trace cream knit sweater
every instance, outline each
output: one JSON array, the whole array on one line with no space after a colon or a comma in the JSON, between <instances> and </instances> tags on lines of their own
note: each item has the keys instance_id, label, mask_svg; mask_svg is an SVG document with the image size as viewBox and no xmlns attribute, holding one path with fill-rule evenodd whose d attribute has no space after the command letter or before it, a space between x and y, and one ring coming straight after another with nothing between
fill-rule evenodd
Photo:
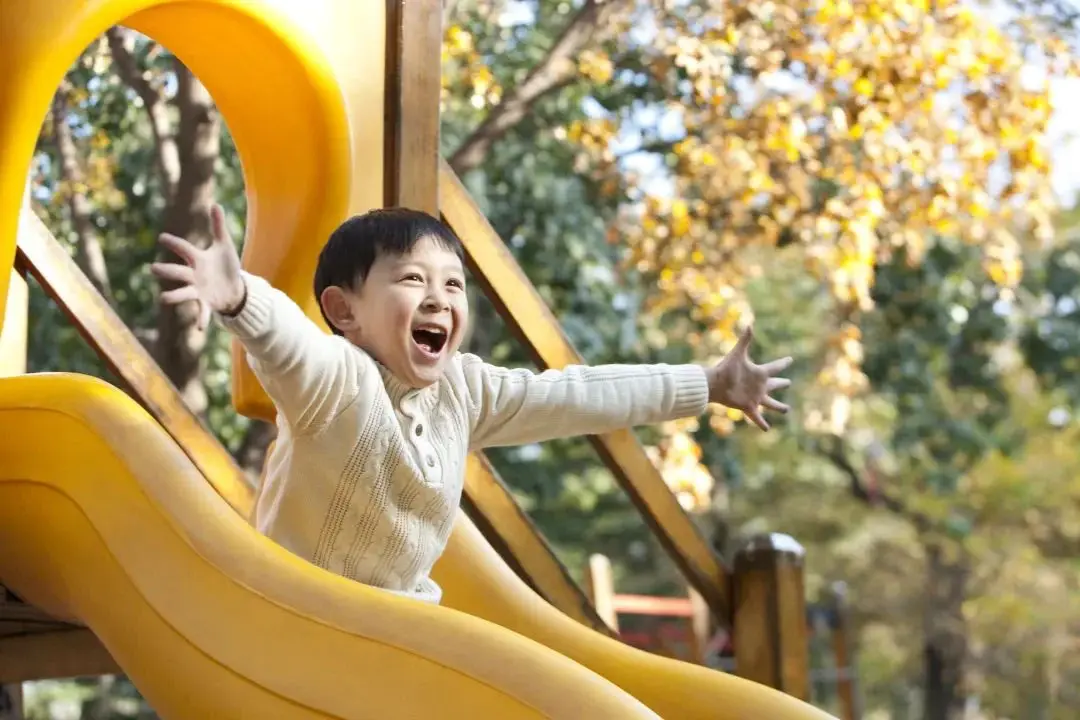
<instances>
[{"instance_id":1,"label":"cream knit sweater","mask_svg":"<svg viewBox=\"0 0 1080 720\"><path fill-rule=\"evenodd\" d=\"M428 574L444 549L459 506L467 452L486 447L534 443L558 437L592 434L699 414L707 407L706 375L700 366L637 365L577 366L540 373L494 367L467 353L454 356L442 380L419 391L405 386L366 353L340 336L328 335L306 317L296 304L261 278L244 273L249 295L239 314L221 320L245 347L250 365L278 409L278 436L257 494L254 521L259 530L295 554L323 568L364 583L423 600L438 602L442 592Z\"/></svg>"}]
</instances>

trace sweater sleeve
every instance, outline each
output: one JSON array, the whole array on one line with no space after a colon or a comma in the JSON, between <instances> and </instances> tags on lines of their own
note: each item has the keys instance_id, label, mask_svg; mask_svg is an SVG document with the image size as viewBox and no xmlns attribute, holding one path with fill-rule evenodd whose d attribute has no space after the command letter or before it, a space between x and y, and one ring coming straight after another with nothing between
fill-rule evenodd
<instances>
[{"instance_id":1,"label":"sweater sleeve","mask_svg":"<svg viewBox=\"0 0 1080 720\"><path fill-rule=\"evenodd\" d=\"M223 325L236 337L246 350L249 364L279 411L297 433L316 432L352 402L359 392L364 355L343 338L326 333L307 317L293 300L260 277L244 272L247 295L244 306L236 316L220 318Z\"/></svg>"},{"instance_id":2,"label":"sweater sleeve","mask_svg":"<svg viewBox=\"0 0 1080 720\"><path fill-rule=\"evenodd\" d=\"M708 388L704 369L695 365L624 365L574 366L537 373L524 369L507 369L489 365L472 355L462 355L462 367L469 398L472 448L524 444L571 436L602 433L701 414L708 404Z\"/></svg>"}]
</instances>

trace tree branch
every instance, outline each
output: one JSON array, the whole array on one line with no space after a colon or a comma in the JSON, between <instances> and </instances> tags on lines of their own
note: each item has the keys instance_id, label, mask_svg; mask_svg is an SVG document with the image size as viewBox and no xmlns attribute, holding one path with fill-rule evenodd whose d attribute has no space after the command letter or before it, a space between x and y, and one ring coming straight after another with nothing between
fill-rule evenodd
<instances>
[{"instance_id":1,"label":"tree branch","mask_svg":"<svg viewBox=\"0 0 1080 720\"><path fill-rule=\"evenodd\" d=\"M443 30L451 24L456 13L457 7L459 0L443 0Z\"/></svg>"},{"instance_id":2,"label":"tree branch","mask_svg":"<svg viewBox=\"0 0 1080 720\"><path fill-rule=\"evenodd\" d=\"M105 32L112 57L120 77L140 98L149 117L151 129L154 139L157 167L167 199L173 198L182 172L177 144L168 114L168 108L161 94L150 82L137 64L132 52L135 37L130 31L114 25Z\"/></svg>"},{"instance_id":3,"label":"tree branch","mask_svg":"<svg viewBox=\"0 0 1080 720\"><path fill-rule=\"evenodd\" d=\"M665 154L671 151L680 140L670 141L657 139L652 141L643 143L637 147L629 148L615 155L615 160L622 160L635 155L642 154Z\"/></svg>"},{"instance_id":4,"label":"tree branch","mask_svg":"<svg viewBox=\"0 0 1080 720\"><path fill-rule=\"evenodd\" d=\"M623 5L623 0L586 0L582 8L562 32L544 58L532 68L522 83L513 88L454 153L449 160L450 165L459 176L479 166L494 143L520 122L541 97L570 83L576 75L575 58L615 10Z\"/></svg>"},{"instance_id":5,"label":"tree branch","mask_svg":"<svg viewBox=\"0 0 1080 720\"><path fill-rule=\"evenodd\" d=\"M920 513L910 510L903 501L893 497L883 491L876 477L867 477L852 463L844 449L842 440L836 437L830 447L825 447L820 443L814 443L814 448L819 455L828 460L849 479L851 494L857 499L872 507L883 507L894 513L910 519L921 529L929 526L929 520Z\"/></svg>"},{"instance_id":6,"label":"tree branch","mask_svg":"<svg viewBox=\"0 0 1080 720\"><path fill-rule=\"evenodd\" d=\"M220 116L207 89L181 61L173 57L177 88L173 102L179 115L175 142L180 171L173 195L169 197L164 216L164 231L183 237L197 246L205 247L211 240L209 213L215 194L215 163L219 156L221 127ZM156 358L162 369L180 391L190 410L201 415L207 409L208 401L203 380L205 361L202 354L208 336L197 327L197 306L193 301L174 306L161 303L158 307ZM161 257L170 258L172 254L161 248ZM160 286L166 290L174 285L163 281Z\"/></svg>"},{"instance_id":7,"label":"tree branch","mask_svg":"<svg viewBox=\"0 0 1080 720\"><path fill-rule=\"evenodd\" d=\"M68 120L68 114L71 86L66 76L55 93L52 105L52 119L53 133L59 161L61 179L67 194L67 202L76 239L76 260L80 268L107 302L112 305L113 299L102 242L94 227L90 202L86 194L85 176L80 162L78 150Z\"/></svg>"}]
</instances>

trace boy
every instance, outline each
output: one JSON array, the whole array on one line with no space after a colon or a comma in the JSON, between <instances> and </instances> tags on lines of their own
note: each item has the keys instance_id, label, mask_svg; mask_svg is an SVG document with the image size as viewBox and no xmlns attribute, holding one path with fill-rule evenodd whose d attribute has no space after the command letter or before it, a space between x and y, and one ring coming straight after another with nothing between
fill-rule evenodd
<instances>
[{"instance_id":1,"label":"boy","mask_svg":"<svg viewBox=\"0 0 1080 720\"><path fill-rule=\"evenodd\" d=\"M405 596L438 603L442 593L428 574L445 547L458 508L467 452L485 447L538 442L556 437L593 434L700 414L710 401L741 409L763 430L768 429L759 407L786 412L788 407L768 395L790 383L774 376L790 364L790 357L757 366L746 357L751 334L747 330L734 350L716 367L649 365L578 366L540 373L495 367L458 350L468 324L468 307L460 241L443 223L421 212L386 208L348 219L331 235L318 260L313 287L332 335L324 334L288 297L260 278L242 271L219 205L211 213L214 241L204 250L170 234L160 238L185 264L154 263L153 274L179 285L161 294L163 303L199 302L202 328L213 311L244 346L250 364L278 410L278 436L257 495L254 522L258 530L299 556L340 575Z\"/></svg>"}]
</instances>

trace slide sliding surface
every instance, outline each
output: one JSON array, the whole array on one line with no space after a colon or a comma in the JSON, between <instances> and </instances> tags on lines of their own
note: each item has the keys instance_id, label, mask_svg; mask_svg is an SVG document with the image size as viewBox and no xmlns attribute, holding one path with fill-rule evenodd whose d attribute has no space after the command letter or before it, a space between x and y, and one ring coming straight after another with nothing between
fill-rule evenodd
<instances>
[{"instance_id":1,"label":"slide sliding surface","mask_svg":"<svg viewBox=\"0 0 1080 720\"><path fill-rule=\"evenodd\" d=\"M164 430L130 398L106 383L82 376L46 374L0 379L0 581L31 603L58 617L86 623L163 718L471 718L633 719L658 717L628 693L566 657L531 640L470 615L390 595L327 573L297 558L258 533L218 497Z\"/></svg>"},{"instance_id":2,"label":"slide sliding surface","mask_svg":"<svg viewBox=\"0 0 1080 720\"><path fill-rule=\"evenodd\" d=\"M793 697L751 681L700 666L647 653L600 634L559 612L521 581L468 520L460 517L445 554L436 566L434 576L444 589L444 604L496 623L552 648L612 681L668 720L825 720L834 717Z\"/></svg>"}]
</instances>

